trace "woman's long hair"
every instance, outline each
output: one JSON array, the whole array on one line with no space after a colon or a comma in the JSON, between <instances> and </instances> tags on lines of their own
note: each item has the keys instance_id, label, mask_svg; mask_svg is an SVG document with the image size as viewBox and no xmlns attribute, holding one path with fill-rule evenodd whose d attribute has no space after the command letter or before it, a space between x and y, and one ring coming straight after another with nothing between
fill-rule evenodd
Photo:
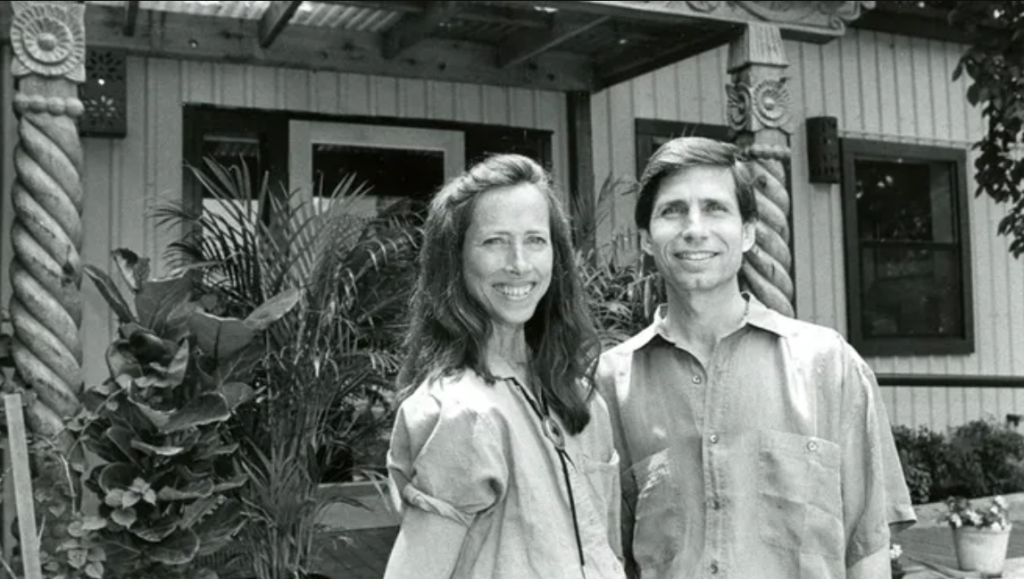
<instances>
[{"instance_id":1,"label":"woman's long hair","mask_svg":"<svg viewBox=\"0 0 1024 579\"><path fill-rule=\"evenodd\" d=\"M496 381L486 365L486 347L491 328L490 316L469 294L465 285L462 249L477 199L484 193L497 188L528 184L536 186L547 199L553 252L552 283L524 328L526 341L533 354L530 362L532 375L539 379L541 395L573 435L581 432L590 420L588 405L594 389L593 374L600 348L578 278L568 219L554 193L550 175L534 161L521 155L506 154L488 157L445 185L432 201L425 225L417 283L410 304L411 324L405 343L406 357L399 374L398 385L404 396L429 379L452 375L468 368L491 382Z\"/></svg>"}]
</instances>

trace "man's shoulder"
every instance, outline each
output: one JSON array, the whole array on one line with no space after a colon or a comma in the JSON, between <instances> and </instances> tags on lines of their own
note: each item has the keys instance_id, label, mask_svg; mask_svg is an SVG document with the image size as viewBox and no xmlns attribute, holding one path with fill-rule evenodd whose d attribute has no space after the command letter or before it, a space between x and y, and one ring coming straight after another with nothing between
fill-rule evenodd
<instances>
[{"instance_id":1,"label":"man's shoulder","mask_svg":"<svg viewBox=\"0 0 1024 579\"><path fill-rule=\"evenodd\" d=\"M812 322L789 317L776 312L771 312L774 318L773 323L778 326L779 334L788 340L813 344L822 348L833 349L838 352L846 349L848 345L845 339L838 331L833 328Z\"/></svg>"},{"instance_id":2,"label":"man's shoulder","mask_svg":"<svg viewBox=\"0 0 1024 579\"><path fill-rule=\"evenodd\" d=\"M609 361L631 356L637 350L643 347L652 340L657 333L654 325L652 324L624 341L604 351L601 355L601 361Z\"/></svg>"}]
</instances>

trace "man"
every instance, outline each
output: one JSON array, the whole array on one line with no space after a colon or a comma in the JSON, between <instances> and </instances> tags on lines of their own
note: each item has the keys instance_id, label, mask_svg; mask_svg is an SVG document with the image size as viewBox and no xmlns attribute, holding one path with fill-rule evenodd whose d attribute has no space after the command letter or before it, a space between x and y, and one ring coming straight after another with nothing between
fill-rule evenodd
<instances>
[{"instance_id":1,"label":"man","mask_svg":"<svg viewBox=\"0 0 1024 579\"><path fill-rule=\"evenodd\" d=\"M909 526L915 518L873 372L836 331L779 315L739 288L738 276L745 252L754 248L757 213L752 165L734 145L698 138L679 138L664 145L653 156L642 176L635 214L643 251L651 257L666 282L667 304L660 307L652 326L601 356L597 380L610 409L623 471L624 539L627 561L642 579L740 578L745 579L878 579L888 577L890 525Z\"/></svg>"}]
</instances>

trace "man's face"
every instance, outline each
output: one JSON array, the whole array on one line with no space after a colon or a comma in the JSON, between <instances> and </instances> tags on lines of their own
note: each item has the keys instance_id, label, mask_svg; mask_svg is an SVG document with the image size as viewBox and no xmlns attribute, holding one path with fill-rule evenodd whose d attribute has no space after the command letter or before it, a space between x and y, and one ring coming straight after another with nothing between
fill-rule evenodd
<instances>
[{"instance_id":1,"label":"man's face","mask_svg":"<svg viewBox=\"0 0 1024 579\"><path fill-rule=\"evenodd\" d=\"M664 179L655 196L649 229L641 232L642 250L653 257L659 270L673 288L685 294L705 294L735 290L744 252L750 249L755 241L755 226L753 222L744 223L741 217L732 174L726 167L689 167Z\"/></svg>"}]
</instances>

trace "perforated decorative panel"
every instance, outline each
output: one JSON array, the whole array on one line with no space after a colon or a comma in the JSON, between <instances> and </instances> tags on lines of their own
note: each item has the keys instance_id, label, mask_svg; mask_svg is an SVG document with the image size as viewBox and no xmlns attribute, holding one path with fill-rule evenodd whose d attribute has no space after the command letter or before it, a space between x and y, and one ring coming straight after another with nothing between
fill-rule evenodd
<instances>
[{"instance_id":1,"label":"perforated decorative panel","mask_svg":"<svg viewBox=\"0 0 1024 579\"><path fill-rule=\"evenodd\" d=\"M122 138L127 134L126 115L127 98L126 89L126 55L123 51L108 49L87 49L86 60L86 81L78 87L80 96L86 110L79 121L79 131L82 136Z\"/></svg>"}]
</instances>

